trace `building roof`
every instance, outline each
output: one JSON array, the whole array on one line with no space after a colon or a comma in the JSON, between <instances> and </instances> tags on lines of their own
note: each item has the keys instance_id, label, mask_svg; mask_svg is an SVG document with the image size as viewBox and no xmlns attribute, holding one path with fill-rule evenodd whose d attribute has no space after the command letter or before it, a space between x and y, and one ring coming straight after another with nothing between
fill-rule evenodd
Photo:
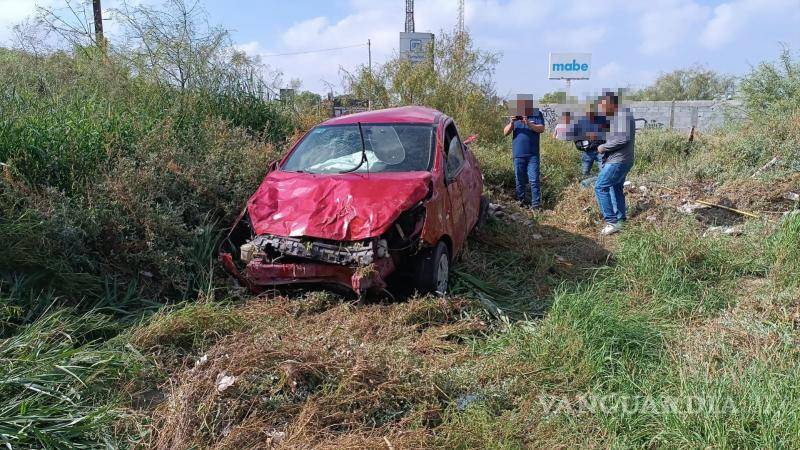
<instances>
[{"instance_id":1,"label":"building roof","mask_svg":"<svg viewBox=\"0 0 800 450\"><path fill-rule=\"evenodd\" d=\"M363 123L429 123L433 124L442 113L435 109L421 106L407 106L403 107L384 109L364 112L352 114L330 119L322 123L322 125L337 125Z\"/></svg>"}]
</instances>

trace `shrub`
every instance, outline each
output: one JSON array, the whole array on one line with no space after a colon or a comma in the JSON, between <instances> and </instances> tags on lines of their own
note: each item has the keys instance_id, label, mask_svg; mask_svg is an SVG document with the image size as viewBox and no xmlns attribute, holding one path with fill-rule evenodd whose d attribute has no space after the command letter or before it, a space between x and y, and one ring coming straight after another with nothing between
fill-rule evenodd
<instances>
[{"instance_id":1,"label":"shrub","mask_svg":"<svg viewBox=\"0 0 800 450\"><path fill-rule=\"evenodd\" d=\"M243 93L239 95L193 90L182 90L132 77L124 63L111 57L106 65L89 64L85 55L55 54L41 59L20 52L0 51L0 73L10 81L0 93L6 108L0 124L0 159L4 164L0 186L0 237L11 244L0 249L0 279L10 283L22 276L33 291L54 289L56 294L74 302L86 299L95 305L108 299L108 286L129 286L141 297L191 297L208 282L212 255L222 226L228 226L265 173L268 161L279 154L271 142L283 142L290 129L291 117L279 107Z\"/></svg>"}]
</instances>

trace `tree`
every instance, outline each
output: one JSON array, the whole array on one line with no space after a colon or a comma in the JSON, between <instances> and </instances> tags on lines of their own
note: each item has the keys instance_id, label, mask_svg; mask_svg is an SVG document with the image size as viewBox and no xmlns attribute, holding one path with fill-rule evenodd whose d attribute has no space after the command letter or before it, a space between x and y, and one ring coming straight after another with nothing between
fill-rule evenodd
<instances>
[{"instance_id":1,"label":"tree","mask_svg":"<svg viewBox=\"0 0 800 450\"><path fill-rule=\"evenodd\" d=\"M664 100L708 100L725 98L733 91L734 83L734 78L730 76L721 74L703 66L697 65L687 68L679 69L669 73L662 73L652 85L631 94L630 99L637 100L655 101Z\"/></svg>"},{"instance_id":2,"label":"tree","mask_svg":"<svg viewBox=\"0 0 800 450\"><path fill-rule=\"evenodd\" d=\"M474 48L470 36L466 34L440 32L434 45L427 49L427 57L416 63L397 57L372 70L361 66L351 73L343 71L347 92L361 99L371 98L375 107L411 105L424 105L438 109L455 118L462 134L476 133L481 135L482 139L490 140L501 137L504 110L496 94L492 77L500 55Z\"/></svg>"},{"instance_id":3,"label":"tree","mask_svg":"<svg viewBox=\"0 0 800 450\"><path fill-rule=\"evenodd\" d=\"M297 93L293 96L293 101L296 106L305 108L308 107L317 107L322 100L322 98L319 94L312 92L303 90Z\"/></svg>"},{"instance_id":4,"label":"tree","mask_svg":"<svg viewBox=\"0 0 800 450\"><path fill-rule=\"evenodd\" d=\"M543 103L550 103L561 104L566 103L566 91L554 91L545 94L541 97L540 102Z\"/></svg>"},{"instance_id":5,"label":"tree","mask_svg":"<svg viewBox=\"0 0 800 450\"><path fill-rule=\"evenodd\" d=\"M763 113L769 111L790 113L800 109L800 62L793 60L791 52L788 48L784 48L777 63L771 62L762 62L743 78L740 88L741 94L747 108L752 113Z\"/></svg>"}]
</instances>

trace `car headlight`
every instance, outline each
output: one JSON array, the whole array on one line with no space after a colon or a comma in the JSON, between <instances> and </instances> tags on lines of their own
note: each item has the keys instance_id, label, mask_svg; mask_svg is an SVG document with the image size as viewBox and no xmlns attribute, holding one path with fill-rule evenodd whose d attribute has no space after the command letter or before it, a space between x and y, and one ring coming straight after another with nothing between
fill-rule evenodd
<instances>
[{"instance_id":1,"label":"car headlight","mask_svg":"<svg viewBox=\"0 0 800 450\"><path fill-rule=\"evenodd\" d=\"M250 242L243 244L240 248L240 258L243 262L248 263L254 258L255 253L257 249L256 245Z\"/></svg>"}]
</instances>

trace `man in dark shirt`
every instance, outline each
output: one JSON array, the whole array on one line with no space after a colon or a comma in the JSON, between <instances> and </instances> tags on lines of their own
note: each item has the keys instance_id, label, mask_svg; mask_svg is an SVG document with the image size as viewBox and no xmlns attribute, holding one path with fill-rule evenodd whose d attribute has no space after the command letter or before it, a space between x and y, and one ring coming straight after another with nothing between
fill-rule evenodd
<instances>
[{"instance_id":1,"label":"man in dark shirt","mask_svg":"<svg viewBox=\"0 0 800 450\"><path fill-rule=\"evenodd\" d=\"M531 192L531 207L535 210L539 210L541 206L540 175L540 135L545 129L543 116L541 112L533 109L533 99L522 99L518 96L515 109L518 115L513 115L504 129L504 135L507 136L513 132L512 151L516 183L516 194L517 200L524 204L527 190L529 183Z\"/></svg>"},{"instance_id":2,"label":"man in dark shirt","mask_svg":"<svg viewBox=\"0 0 800 450\"><path fill-rule=\"evenodd\" d=\"M600 166L601 160L596 149L605 141L601 139L609 128L606 118L596 113L596 106L592 105L586 115L580 118L575 126L576 130L575 135L581 138L575 141L576 148L581 151L582 173L583 176L588 176L595 162Z\"/></svg>"}]
</instances>

